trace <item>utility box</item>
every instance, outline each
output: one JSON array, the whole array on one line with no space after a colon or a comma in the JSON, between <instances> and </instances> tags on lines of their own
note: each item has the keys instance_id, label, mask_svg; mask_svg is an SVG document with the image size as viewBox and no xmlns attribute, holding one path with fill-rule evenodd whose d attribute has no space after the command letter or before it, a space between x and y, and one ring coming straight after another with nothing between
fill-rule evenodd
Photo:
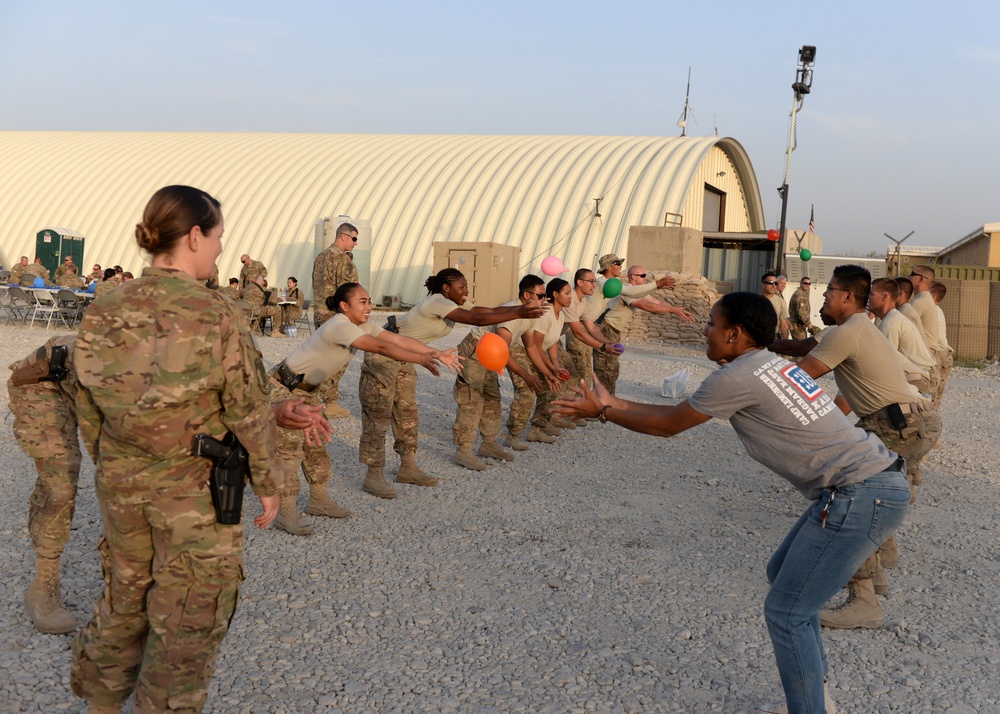
<instances>
[{"instance_id":1,"label":"utility box","mask_svg":"<svg viewBox=\"0 0 1000 714\"><path fill-rule=\"evenodd\" d=\"M434 242L433 269L435 273L448 267L459 269L468 280L470 292L469 299L475 306L494 307L517 298L520 248L504 244L488 242Z\"/></svg>"},{"instance_id":2,"label":"utility box","mask_svg":"<svg viewBox=\"0 0 1000 714\"><path fill-rule=\"evenodd\" d=\"M54 276L56 268L62 263L66 256L71 256L81 277L86 274L83 270L85 237L75 230L59 227L51 227L39 231L36 235L36 242L35 257L40 257L44 266L49 270L50 275Z\"/></svg>"}]
</instances>

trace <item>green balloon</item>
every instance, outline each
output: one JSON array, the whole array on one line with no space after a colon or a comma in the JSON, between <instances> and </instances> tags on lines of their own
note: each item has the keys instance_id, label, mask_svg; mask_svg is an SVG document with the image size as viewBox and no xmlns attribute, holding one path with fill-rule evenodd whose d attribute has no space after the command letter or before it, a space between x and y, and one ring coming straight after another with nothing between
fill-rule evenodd
<instances>
[{"instance_id":1,"label":"green balloon","mask_svg":"<svg viewBox=\"0 0 1000 714\"><path fill-rule=\"evenodd\" d=\"M809 249L801 249L799 255L800 259L805 262L809 261L813 255Z\"/></svg>"},{"instance_id":2,"label":"green balloon","mask_svg":"<svg viewBox=\"0 0 1000 714\"><path fill-rule=\"evenodd\" d=\"M603 296L610 299L619 295L622 290L622 281L618 278L610 278L603 284Z\"/></svg>"}]
</instances>

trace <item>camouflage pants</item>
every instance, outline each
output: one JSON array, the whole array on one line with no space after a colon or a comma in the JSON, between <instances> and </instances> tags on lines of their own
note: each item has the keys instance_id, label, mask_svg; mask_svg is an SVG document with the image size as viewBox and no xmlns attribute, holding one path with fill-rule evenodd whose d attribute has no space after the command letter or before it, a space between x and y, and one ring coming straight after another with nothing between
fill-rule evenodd
<instances>
[{"instance_id":1,"label":"camouflage pants","mask_svg":"<svg viewBox=\"0 0 1000 714\"><path fill-rule=\"evenodd\" d=\"M575 387L582 378L589 387L593 375L592 356L593 349L578 339L571 332L566 335L566 352L570 365L566 367L570 372Z\"/></svg>"},{"instance_id":2,"label":"camouflage pants","mask_svg":"<svg viewBox=\"0 0 1000 714\"><path fill-rule=\"evenodd\" d=\"M317 399L327 405L331 406L339 404L339 383L346 371L349 365L345 365L331 376L329 380L320 385L317 389Z\"/></svg>"},{"instance_id":3,"label":"camouflage pants","mask_svg":"<svg viewBox=\"0 0 1000 714\"><path fill-rule=\"evenodd\" d=\"M306 444L303 431L298 429L289 429L279 426L278 431L278 438L273 454L273 461L283 473L284 486L281 491L281 497L295 499L300 491L299 470L300 464L309 484L325 484L331 479L332 471L329 455L324 445L320 446ZM314 405L319 404L318 389L308 393L300 390L289 391L272 375L272 405L290 398L305 397L307 404Z\"/></svg>"},{"instance_id":4,"label":"camouflage pants","mask_svg":"<svg viewBox=\"0 0 1000 714\"><path fill-rule=\"evenodd\" d=\"M270 317L272 321L272 333L277 332L283 326L281 309L277 306L263 306L256 309L257 317L255 331L256 334L262 334L265 322L265 318Z\"/></svg>"},{"instance_id":5,"label":"camouflage pants","mask_svg":"<svg viewBox=\"0 0 1000 714\"><path fill-rule=\"evenodd\" d=\"M498 375L495 371L486 370L476 357L476 348L478 341L470 334L465 337L458 347L458 354L465 358L453 388L453 393L457 406L456 418L453 428L455 443L460 446L471 446L475 441L479 431L485 440L494 440L500 431L502 415L501 398Z\"/></svg>"},{"instance_id":6,"label":"camouflage pants","mask_svg":"<svg viewBox=\"0 0 1000 714\"><path fill-rule=\"evenodd\" d=\"M794 340L802 340L811 336L805 324L791 322L790 325L790 337Z\"/></svg>"},{"instance_id":7,"label":"camouflage pants","mask_svg":"<svg viewBox=\"0 0 1000 714\"><path fill-rule=\"evenodd\" d=\"M593 365L594 373L598 379L612 395L616 395L616 384L620 371L620 356L610 351L603 351L593 349ZM622 336L620 332L602 321L600 328L607 341L611 343L619 343Z\"/></svg>"},{"instance_id":8,"label":"camouflage pants","mask_svg":"<svg viewBox=\"0 0 1000 714\"><path fill-rule=\"evenodd\" d=\"M229 628L243 577L242 526L217 525L207 484L197 492L172 495L145 503L122 503L101 495L99 499L105 532L98 546L106 586L89 621L72 640L71 687L76 695L99 705L120 705L135 689L135 712L201 712L206 700L208 684L214 669L219 648Z\"/></svg>"},{"instance_id":9,"label":"camouflage pants","mask_svg":"<svg viewBox=\"0 0 1000 714\"><path fill-rule=\"evenodd\" d=\"M520 437L527 426L536 400L536 396L523 379L511 372L510 375L515 394L509 409L509 416L507 422L508 432L516 437ZM511 355L523 370L530 372L535 371L520 341L511 347Z\"/></svg>"},{"instance_id":10,"label":"camouflage pants","mask_svg":"<svg viewBox=\"0 0 1000 714\"><path fill-rule=\"evenodd\" d=\"M69 538L75 503L81 460L75 405L56 383L45 382L17 387L8 384L10 408L14 415L13 433L23 451L34 460L38 476L29 502L28 525L34 551L40 557L52 559L60 557Z\"/></svg>"},{"instance_id":11,"label":"camouflage pants","mask_svg":"<svg viewBox=\"0 0 1000 714\"><path fill-rule=\"evenodd\" d=\"M572 376L570 382L565 383L556 393L548 389L536 394L535 408L531 419L532 426L543 428L552 420L551 406L554 400L565 394L568 390L568 385L572 380ZM560 345L558 364L559 368L567 369L572 373L572 365L568 356ZM530 367L535 376L545 381L540 372L531 363Z\"/></svg>"},{"instance_id":12,"label":"camouflage pants","mask_svg":"<svg viewBox=\"0 0 1000 714\"><path fill-rule=\"evenodd\" d=\"M368 352L363 361L359 386L359 396L362 407L362 433L359 446L360 463L376 467L383 467L385 463L385 440L390 424L395 438L394 449L398 455L415 454L417 449L418 411L415 399L416 373L412 363L403 362Z\"/></svg>"},{"instance_id":13,"label":"camouflage pants","mask_svg":"<svg viewBox=\"0 0 1000 714\"><path fill-rule=\"evenodd\" d=\"M939 377L935 393L933 397L934 404L936 409L940 409L941 402L946 385L947 380L953 367L953 358L950 350L944 349L936 352L935 357L939 367Z\"/></svg>"}]
</instances>

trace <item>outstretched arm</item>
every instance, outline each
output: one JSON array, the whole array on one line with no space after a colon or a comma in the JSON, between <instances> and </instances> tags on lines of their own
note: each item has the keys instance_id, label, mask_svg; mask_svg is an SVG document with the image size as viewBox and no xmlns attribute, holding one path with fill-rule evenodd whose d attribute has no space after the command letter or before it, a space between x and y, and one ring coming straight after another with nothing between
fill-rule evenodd
<instances>
[{"instance_id":1,"label":"outstretched arm","mask_svg":"<svg viewBox=\"0 0 1000 714\"><path fill-rule=\"evenodd\" d=\"M682 308L677 307L651 296L648 296L632 302L631 306L644 310L653 314L672 314L686 322L693 322L696 318L694 314Z\"/></svg>"},{"instance_id":2,"label":"outstretched arm","mask_svg":"<svg viewBox=\"0 0 1000 714\"><path fill-rule=\"evenodd\" d=\"M687 400L673 406L655 405L633 402L611 396L595 376L593 392L581 379L576 398L555 399L552 409L555 413L575 417L595 417L603 413L605 419L633 431L657 436L670 437L707 421L712 417L695 411Z\"/></svg>"}]
</instances>

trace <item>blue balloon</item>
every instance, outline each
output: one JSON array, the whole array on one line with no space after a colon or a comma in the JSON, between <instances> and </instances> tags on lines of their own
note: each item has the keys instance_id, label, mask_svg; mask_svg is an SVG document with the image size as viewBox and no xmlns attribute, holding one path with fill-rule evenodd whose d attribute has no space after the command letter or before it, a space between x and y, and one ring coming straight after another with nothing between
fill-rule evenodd
<instances>
[{"instance_id":1,"label":"blue balloon","mask_svg":"<svg viewBox=\"0 0 1000 714\"><path fill-rule=\"evenodd\" d=\"M41 288L45 287L45 280L41 277L36 277L33 282L33 287L37 288Z\"/></svg>"}]
</instances>

